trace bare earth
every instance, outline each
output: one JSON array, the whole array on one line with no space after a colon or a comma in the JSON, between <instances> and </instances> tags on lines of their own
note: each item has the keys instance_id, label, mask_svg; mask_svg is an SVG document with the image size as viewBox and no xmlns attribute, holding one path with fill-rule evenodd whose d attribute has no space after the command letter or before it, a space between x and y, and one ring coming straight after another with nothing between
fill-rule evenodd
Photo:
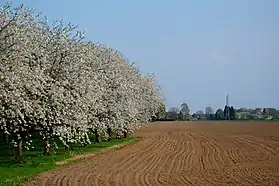
<instances>
[{"instance_id":1,"label":"bare earth","mask_svg":"<svg viewBox=\"0 0 279 186\"><path fill-rule=\"evenodd\" d=\"M84 161L41 174L27 185L33 185L40 186L51 185L56 186L60 185L109 186L156 186L160 185L169 186L185 186L189 185L202 186L239 186L243 185L258 186L279 186L279 123L271 122L262 123L258 122L191 122L168 122L151 124L147 128L143 128L136 134L145 138L133 144L114 151L95 156Z\"/></svg>"}]
</instances>

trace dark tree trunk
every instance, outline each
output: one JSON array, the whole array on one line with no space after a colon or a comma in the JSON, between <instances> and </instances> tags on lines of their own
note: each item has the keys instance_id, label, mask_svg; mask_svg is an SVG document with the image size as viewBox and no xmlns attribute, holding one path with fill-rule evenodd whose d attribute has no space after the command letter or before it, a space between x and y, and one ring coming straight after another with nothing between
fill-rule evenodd
<instances>
[{"instance_id":1,"label":"dark tree trunk","mask_svg":"<svg viewBox=\"0 0 279 186\"><path fill-rule=\"evenodd\" d=\"M50 151L51 149L50 146L51 148L49 141L50 140L45 140L44 143L44 150L43 154L46 155L50 155Z\"/></svg>"},{"instance_id":2,"label":"dark tree trunk","mask_svg":"<svg viewBox=\"0 0 279 186\"><path fill-rule=\"evenodd\" d=\"M17 146L15 150L16 151L15 154L15 162L20 163L22 159L22 149L23 141L22 140L18 140L17 142Z\"/></svg>"},{"instance_id":3,"label":"dark tree trunk","mask_svg":"<svg viewBox=\"0 0 279 186\"><path fill-rule=\"evenodd\" d=\"M95 138L95 140L98 144L100 142L99 135L97 129L94 130Z\"/></svg>"},{"instance_id":4,"label":"dark tree trunk","mask_svg":"<svg viewBox=\"0 0 279 186\"><path fill-rule=\"evenodd\" d=\"M123 132L123 138L127 138L128 133L126 127Z\"/></svg>"},{"instance_id":5,"label":"dark tree trunk","mask_svg":"<svg viewBox=\"0 0 279 186\"><path fill-rule=\"evenodd\" d=\"M8 139L7 141L7 136L4 132L2 133L1 131L1 141L0 142L3 143L7 143Z\"/></svg>"},{"instance_id":6,"label":"dark tree trunk","mask_svg":"<svg viewBox=\"0 0 279 186\"><path fill-rule=\"evenodd\" d=\"M122 137L127 138L127 133L128 132L124 131L124 136Z\"/></svg>"},{"instance_id":7,"label":"dark tree trunk","mask_svg":"<svg viewBox=\"0 0 279 186\"><path fill-rule=\"evenodd\" d=\"M111 137L112 139L111 134L111 128L109 126L107 130L108 136L108 141L111 141Z\"/></svg>"},{"instance_id":8,"label":"dark tree trunk","mask_svg":"<svg viewBox=\"0 0 279 186\"><path fill-rule=\"evenodd\" d=\"M4 133L3 136L4 142L7 143L8 143L8 135Z\"/></svg>"}]
</instances>

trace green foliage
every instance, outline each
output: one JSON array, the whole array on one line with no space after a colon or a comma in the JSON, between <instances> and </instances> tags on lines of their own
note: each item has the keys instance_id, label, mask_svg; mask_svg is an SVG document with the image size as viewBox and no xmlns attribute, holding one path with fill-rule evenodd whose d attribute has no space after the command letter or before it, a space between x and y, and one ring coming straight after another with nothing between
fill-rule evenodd
<instances>
[{"instance_id":1,"label":"green foliage","mask_svg":"<svg viewBox=\"0 0 279 186\"><path fill-rule=\"evenodd\" d=\"M178 120L183 121L184 119L184 117L181 111L180 111L178 115Z\"/></svg>"},{"instance_id":2,"label":"green foliage","mask_svg":"<svg viewBox=\"0 0 279 186\"><path fill-rule=\"evenodd\" d=\"M229 107L231 106L225 106L224 111L224 118L227 120L234 120L235 118L235 111L233 106Z\"/></svg>"},{"instance_id":3,"label":"green foliage","mask_svg":"<svg viewBox=\"0 0 279 186\"><path fill-rule=\"evenodd\" d=\"M225 117L224 113L222 109L217 109L216 113L215 114L215 119L218 120L224 120L225 118Z\"/></svg>"},{"instance_id":4,"label":"green foliage","mask_svg":"<svg viewBox=\"0 0 279 186\"><path fill-rule=\"evenodd\" d=\"M161 103L161 106L159 110L156 114L156 119L163 119L165 117L166 113L166 104L165 103Z\"/></svg>"},{"instance_id":5,"label":"green foliage","mask_svg":"<svg viewBox=\"0 0 279 186\"><path fill-rule=\"evenodd\" d=\"M236 116L235 115L235 110L233 106L231 106L230 109L230 114L231 120L235 120Z\"/></svg>"}]
</instances>

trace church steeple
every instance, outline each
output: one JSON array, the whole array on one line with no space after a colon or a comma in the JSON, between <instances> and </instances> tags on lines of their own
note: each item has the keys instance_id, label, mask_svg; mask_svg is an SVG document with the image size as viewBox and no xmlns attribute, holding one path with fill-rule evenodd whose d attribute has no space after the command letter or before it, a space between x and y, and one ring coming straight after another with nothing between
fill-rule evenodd
<instances>
[{"instance_id":1,"label":"church steeple","mask_svg":"<svg viewBox=\"0 0 279 186\"><path fill-rule=\"evenodd\" d=\"M229 106L229 98L227 93L226 98L226 106Z\"/></svg>"},{"instance_id":2,"label":"church steeple","mask_svg":"<svg viewBox=\"0 0 279 186\"><path fill-rule=\"evenodd\" d=\"M226 103L224 111L225 116L226 120L230 120L230 111L229 100L228 93L226 96Z\"/></svg>"}]
</instances>

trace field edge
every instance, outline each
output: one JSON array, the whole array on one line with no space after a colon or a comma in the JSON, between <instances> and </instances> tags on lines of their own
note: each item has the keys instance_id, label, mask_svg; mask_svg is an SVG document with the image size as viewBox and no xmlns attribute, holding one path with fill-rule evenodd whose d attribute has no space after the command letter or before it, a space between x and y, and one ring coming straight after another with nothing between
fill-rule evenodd
<instances>
[{"instance_id":1,"label":"field edge","mask_svg":"<svg viewBox=\"0 0 279 186\"><path fill-rule=\"evenodd\" d=\"M13 185L16 186L20 185L24 185L36 178L39 174L53 171L56 169L76 163L78 163L87 159L93 158L98 156L99 155L110 151L117 150L137 142L143 137L131 137L124 141L121 140L117 143L110 146L107 146L103 148L97 149L96 151L88 152L84 152L80 154L75 154L68 158L64 160L56 161L53 162L53 166L49 167L46 166L45 169L41 169L41 170L33 174L26 176L22 176L18 175L13 179L2 179L0 185L7 186Z\"/></svg>"}]
</instances>

